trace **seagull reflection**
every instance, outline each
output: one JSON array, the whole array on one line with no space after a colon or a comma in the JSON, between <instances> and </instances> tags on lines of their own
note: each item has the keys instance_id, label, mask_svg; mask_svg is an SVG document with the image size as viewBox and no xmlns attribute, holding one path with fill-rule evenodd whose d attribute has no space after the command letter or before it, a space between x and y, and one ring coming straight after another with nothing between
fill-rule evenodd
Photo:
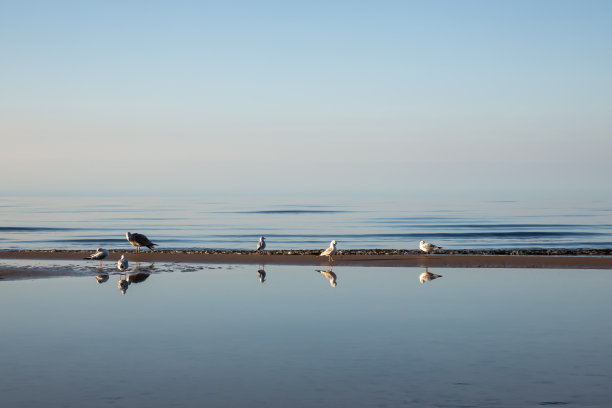
<instances>
[{"instance_id":1,"label":"seagull reflection","mask_svg":"<svg viewBox=\"0 0 612 408\"><path fill-rule=\"evenodd\" d=\"M141 283L148 279L151 273L140 272L140 267L138 263L134 270L134 272L129 274L124 273L120 273L120 279L118 283L118 288L124 295L131 284L136 284Z\"/></svg>"},{"instance_id":2,"label":"seagull reflection","mask_svg":"<svg viewBox=\"0 0 612 408\"><path fill-rule=\"evenodd\" d=\"M318 272L329 280L332 287L336 287L337 286L337 282L336 281L337 277L335 273L333 272L331 266L330 269L326 270L315 270Z\"/></svg>"},{"instance_id":3,"label":"seagull reflection","mask_svg":"<svg viewBox=\"0 0 612 408\"><path fill-rule=\"evenodd\" d=\"M127 280L130 284L133 283L139 283L143 282L147 279L149 278L150 274L141 272L139 273L134 273L130 274L127 276Z\"/></svg>"},{"instance_id":4,"label":"seagull reflection","mask_svg":"<svg viewBox=\"0 0 612 408\"><path fill-rule=\"evenodd\" d=\"M109 280L109 275L107 274L98 274L100 275L96 275L95 278L97 280L98 284L101 284Z\"/></svg>"},{"instance_id":5,"label":"seagull reflection","mask_svg":"<svg viewBox=\"0 0 612 408\"><path fill-rule=\"evenodd\" d=\"M258 269L257 273L259 280L262 284L265 282L266 277L266 273L263 265L260 265L259 269Z\"/></svg>"},{"instance_id":6,"label":"seagull reflection","mask_svg":"<svg viewBox=\"0 0 612 408\"><path fill-rule=\"evenodd\" d=\"M142 269L140 263L136 263L136 265L130 274L128 275L126 279L130 284L134 283L135 284L143 282L148 279L151 274L150 272L147 272L147 270L151 270L154 268L154 264L152 264L146 268Z\"/></svg>"},{"instance_id":7,"label":"seagull reflection","mask_svg":"<svg viewBox=\"0 0 612 408\"><path fill-rule=\"evenodd\" d=\"M119 290L120 290L122 294L125 294L130 284L130 281L126 279L123 279L122 273L120 273L120 279L118 282L117 286Z\"/></svg>"},{"instance_id":8,"label":"seagull reflection","mask_svg":"<svg viewBox=\"0 0 612 408\"><path fill-rule=\"evenodd\" d=\"M442 275L435 274L431 273L428 271L428 267L426 267L426 271L421 274L419 278L420 283L422 283L437 279L438 278L442 277Z\"/></svg>"}]
</instances>

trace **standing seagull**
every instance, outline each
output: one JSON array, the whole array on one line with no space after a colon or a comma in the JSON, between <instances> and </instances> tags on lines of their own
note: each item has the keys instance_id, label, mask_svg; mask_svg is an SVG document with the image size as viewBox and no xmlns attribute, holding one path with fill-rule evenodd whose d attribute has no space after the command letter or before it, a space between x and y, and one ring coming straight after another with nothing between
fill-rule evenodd
<instances>
[{"instance_id":1,"label":"standing seagull","mask_svg":"<svg viewBox=\"0 0 612 408\"><path fill-rule=\"evenodd\" d=\"M117 264L117 268L122 272L124 272L127 270L128 266L128 261L125 256L126 255L122 255Z\"/></svg>"},{"instance_id":2,"label":"standing seagull","mask_svg":"<svg viewBox=\"0 0 612 408\"><path fill-rule=\"evenodd\" d=\"M328 256L329 261L332 262L333 260L332 256L336 251L337 250L336 247L337 242L334 240L332 240L330 244L330 247L324 250L320 255L321 256Z\"/></svg>"},{"instance_id":3,"label":"standing seagull","mask_svg":"<svg viewBox=\"0 0 612 408\"><path fill-rule=\"evenodd\" d=\"M137 248L137 253L139 252L139 248L143 246L145 246L152 250L157 244L152 243L145 235L137 233L126 232L126 237L129 242L134 246Z\"/></svg>"},{"instance_id":4,"label":"standing seagull","mask_svg":"<svg viewBox=\"0 0 612 408\"><path fill-rule=\"evenodd\" d=\"M265 240L265 236L261 236L257 245L257 252L262 254L266 246Z\"/></svg>"},{"instance_id":5,"label":"standing seagull","mask_svg":"<svg viewBox=\"0 0 612 408\"><path fill-rule=\"evenodd\" d=\"M109 254L108 250L101 248L97 248L96 252L88 257L87 257L83 259L95 260L99 260L100 262L100 269L102 266L102 259L106 258Z\"/></svg>"},{"instance_id":6,"label":"standing seagull","mask_svg":"<svg viewBox=\"0 0 612 408\"><path fill-rule=\"evenodd\" d=\"M427 257L429 253L441 248L443 248L427 242L425 242L421 240L419 245L420 249L426 253L426 255Z\"/></svg>"}]
</instances>

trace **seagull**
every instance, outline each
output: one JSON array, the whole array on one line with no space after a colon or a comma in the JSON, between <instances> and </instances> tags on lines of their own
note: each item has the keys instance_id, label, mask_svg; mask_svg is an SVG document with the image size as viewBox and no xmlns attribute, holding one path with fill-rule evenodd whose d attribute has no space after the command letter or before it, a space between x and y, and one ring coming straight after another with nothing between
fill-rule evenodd
<instances>
[{"instance_id":1,"label":"seagull","mask_svg":"<svg viewBox=\"0 0 612 408\"><path fill-rule=\"evenodd\" d=\"M330 262L333 261L332 255L337 251L336 246L337 242L334 240L332 240L330 244L330 247L324 250L320 255L321 256L328 256Z\"/></svg>"},{"instance_id":2,"label":"seagull","mask_svg":"<svg viewBox=\"0 0 612 408\"><path fill-rule=\"evenodd\" d=\"M329 280L332 287L336 287L337 286L337 282L336 281L337 277L335 273L330 269L328 270L315 270L318 272Z\"/></svg>"},{"instance_id":3,"label":"seagull","mask_svg":"<svg viewBox=\"0 0 612 408\"><path fill-rule=\"evenodd\" d=\"M102 259L106 258L109 254L108 250L101 248L97 248L96 252L88 257L87 257L83 259L95 260L99 260L100 262L100 267L102 267Z\"/></svg>"},{"instance_id":4,"label":"seagull","mask_svg":"<svg viewBox=\"0 0 612 408\"><path fill-rule=\"evenodd\" d=\"M265 237L263 236L261 236L257 245L257 252L262 254L266 246L265 239Z\"/></svg>"},{"instance_id":5,"label":"seagull","mask_svg":"<svg viewBox=\"0 0 612 408\"><path fill-rule=\"evenodd\" d=\"M428 255L429 253L441 248L443 248L430 243L428 243L426 242L421 240L419 246L421 250L425 252L428 257Z\"/></svg>"},{"instance_id":6,"label":"seagull","mask_svg":"<svg viewBox=\"0 0 612 408\"><path fill-rule=\"evenodd\" d=\"M139 252L139 248L143 246L145 246L152 250L157 244L152 243L145 235L137 233L126 232L126 237L129 242L134 246L137 248L137 253Z\"/></svg>"},{"instance_id":7,"label":"seagull","mask_svg":"<svg viewBox=\"0 0 612 408\"><path fill-rule=\"evenodd\" d=\"M427 268L426 267L426 271L421 274L419 278L420 283L428 282L429 281L442 277L442 275L434 274L429 272Z\"/></svg>"},{"instance_id":8,"label":"seagull","mask_svg":"<svg viewBox=\"0 0 612 408\"><path fill-rule=\"evenodd\" d=\"M117 263L117 268L122 272L126 271L128 267L128 261L123 254Z\"/></svg>"}]
</instances>

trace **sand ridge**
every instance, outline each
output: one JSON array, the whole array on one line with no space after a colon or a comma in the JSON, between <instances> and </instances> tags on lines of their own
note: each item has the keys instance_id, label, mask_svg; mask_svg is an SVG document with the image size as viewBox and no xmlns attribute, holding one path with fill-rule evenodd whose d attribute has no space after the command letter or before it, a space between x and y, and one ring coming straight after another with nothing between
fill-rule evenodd
<instances>
[{"instance_id":1,"label":"sand ridge","mask_svg":"<svg viewBox=\"0 0 612 408\"><path fill-rule=\"evenodd\" d=\"M406 250L378 249L376 250L349 250L339 251L334 257L333 266L413 267L512 268L558 268L581 269L612 269L612 261L611 250L530 250L458 251L441 251L432 255L426 256L418 251ZM254 251L192 250L175 250L145 251L138 253L132 250L116 250L109 250L110 254L103 262L116 262L124 253L130 262L174 262L231 264L328 265L328 258L318 256L321 250L297 250L269 251L264 254L259 254ZM24 250L12 251L0 251L0 259L73 260L82 260L92 251L78 250Z\"/></svg>"}]
</instances>

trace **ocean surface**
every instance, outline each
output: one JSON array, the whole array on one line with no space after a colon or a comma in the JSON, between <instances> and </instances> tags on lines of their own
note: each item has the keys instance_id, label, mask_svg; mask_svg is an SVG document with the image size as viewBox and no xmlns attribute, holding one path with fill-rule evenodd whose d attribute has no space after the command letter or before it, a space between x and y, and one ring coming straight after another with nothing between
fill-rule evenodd
<instances>
[{"instance_id":1,"label":"ocean surface","mask_svg":"<svg viewBox=\"0 0 612 408\"><path fill-rule=\"evenodd\" d=\"M608 270L505 269L467 268L428 269L443 277L420 284L419 279L425 268L334 267L336 286L314 266L182 264L166 263L130 264L127 289L123 295L117 286L120 276L114 267L99 269L83 261L27 261L30 269L73 271L75 276L27 280L0 280L0 363L3 379L0 384L3 407L195 407L540 407L544 406L609 407L612 400L612 326L610 322L612 276ZM23 266L24 260L3 261L0 267ZM260 270L266 268L263 283Z\"/></svg>"},{"instance_id":2,"label":"ocean surface","mask_svg":"<svg viewBox=\"0 0 612 408\"><path fill-rule=\"evenodd\" d=\"M0 197L0 250L21 249L93 249L100 247L111 249L131 248L125 238L126 231L143 233L158 245L157 249L255 249L260 234L267 237L267 249L324 249L332 239L339 241L338 249L370 249L374 248L417 249L419 240L426 240L448 249L612 248L612 203L606 199L594 200L583 197L531 199L496 199L492 197L470 197L459 199L441 196L434 199L371 197L307 198L233 197L229 198L145 197L60 197Z\"/></svg>"}]
</instances>

